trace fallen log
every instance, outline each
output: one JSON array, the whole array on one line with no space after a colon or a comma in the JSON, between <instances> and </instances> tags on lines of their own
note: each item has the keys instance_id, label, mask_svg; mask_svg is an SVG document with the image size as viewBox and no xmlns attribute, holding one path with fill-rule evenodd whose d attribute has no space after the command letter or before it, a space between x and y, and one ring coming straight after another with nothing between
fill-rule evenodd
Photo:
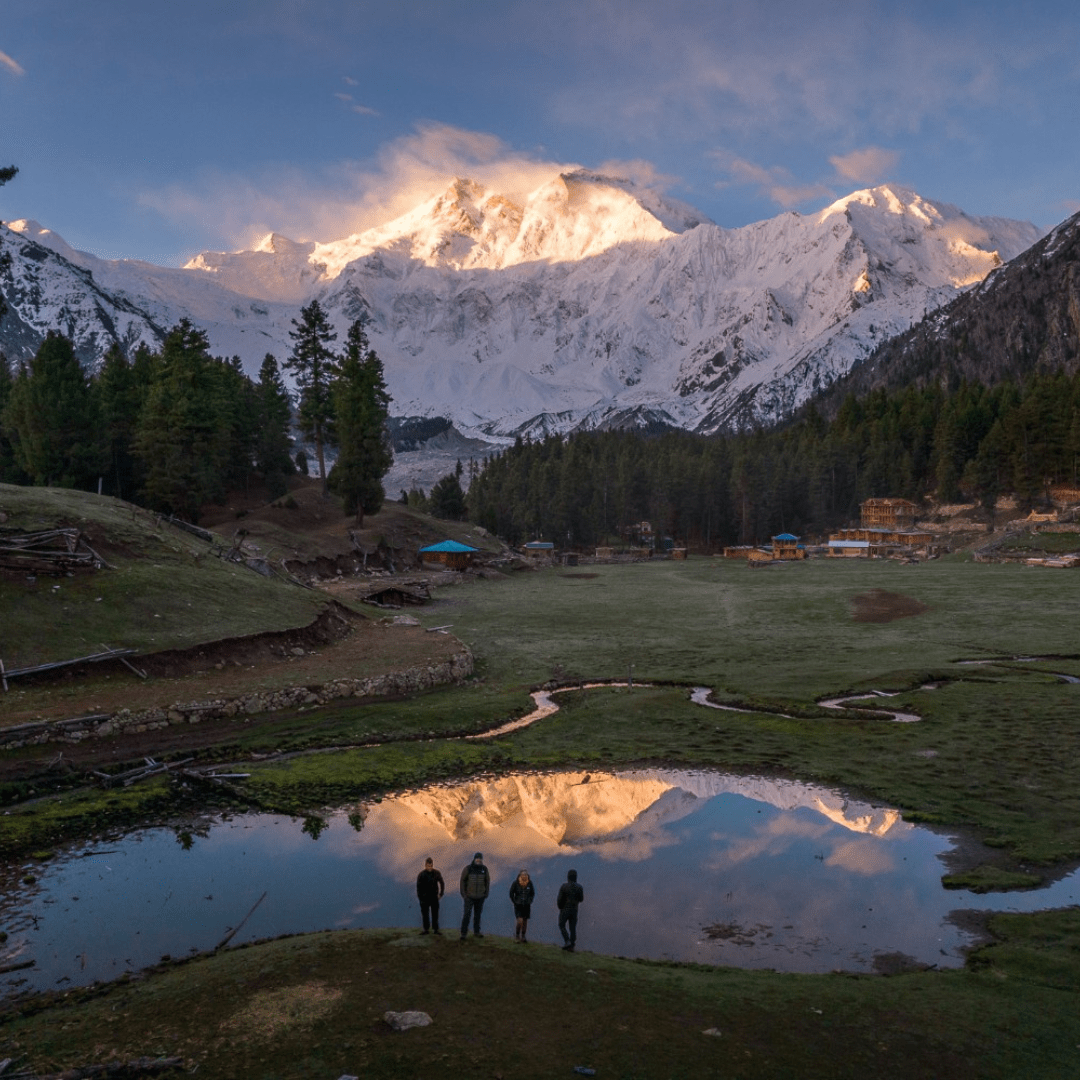
<instances>
[{"instance_id":1,"label":"fallen log","mask_svg":"<svg viewBox=\"0 0 1080 1080\"><path fill-rule=\"evenodd\" d=\"M230 941L235 934L239 931L265 898L268 892L264 892L237 926L228 932L225 936L215 947L214 951L219 950Z\"/></svg>"},{"instance_id":2,"label":"fallen log","mask_svg":"<svg viewBox=\"0 0 1080 1080\"><path fill-rule=\"evenodd\" d=\"M7 1075L4 1080L91 1080L98 1077L110 1077L119 1080L153 1075L164 1072L178 1070L184 1068L184 1061L181 1057L155 1058L143 1057L126 1062L114 1061L109 1063L77 1067L58 1073L41 1074L22 1072Z\"/></svg>"},{"instance_id":3,"label":"fallen log","mask_svg":"<svg viewBox=\"0 0 1080 1080\"><path fill-rule=\"evenodd\" d=\"M27 969L35 966L36 962L34 959L24 961L0 966L0 974L5 974L11 972Z\"/></svg>"},{"instance_id":4,"label":"fallen log","mask_svg":"<svg viewBox=\"0 0 1080 1080\"><path fill-rule=\"evenodd\" d=\"M108 651L71 659L18 668L7 669L5 673L5 680L24 675L29 675L84 663L92 663L110 659L120 659L125 656L134 655L137 651L131 648L121 649L112 649L106 646Z\"/></svg>"}]
</instances>

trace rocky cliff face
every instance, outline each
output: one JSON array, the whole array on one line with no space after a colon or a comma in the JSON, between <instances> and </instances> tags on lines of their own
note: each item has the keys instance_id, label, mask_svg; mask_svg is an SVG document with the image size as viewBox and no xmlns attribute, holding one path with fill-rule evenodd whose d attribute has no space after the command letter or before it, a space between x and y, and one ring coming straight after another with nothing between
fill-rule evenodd
<instances>
[{"instance_id":1,"label":"rocky cliff face","mask_svg":"<svg viewBox=\"0 0 1080 1080\"><path fill-rule=\"evenodd\" d=\"M824 411L834 411L848 392L861 393L878 387L894 388L946 379L990 383L1009 377L1019 380L1033 370L1074 372L1080 364L1080 213L1069 218L1027 251L942 308L931 313L910 330L885 343L836 387L823 404Z\"/></svg>"},{"instance_id":2,"label":"rocky cliff face","mask_svg":"<svg viewBox=\"0 0 1080 1080\"><path fill-rule=\"evenodd\" d=\"M789 214L734 230L721 229L692 210L618 178L574 171L555 176L524 199L493 191L463 177L398 220L333 243L297 243L272 234L253 252L204 253L181 271L98 259L74 251L35 223L15 223L10 241L15 259L2 285L16 313L0 324L0 347L19 357L63 317L63 329L85 318L83 354L89 360L114 338L125 344L154 336L184 316L206 330L216 353L240 356L252 374L268 350L283 359L291 349L288 332L301 304L318 296L342 334L352 320L365 315L398 415L449 417L466 434L502 437L614 425L670 424L704 432L778 420L869 356L876 348L1028 248L1040 235L1033 225L972 216L896 187L856 192L813 215ZM56 281L78 282L85 304L50 300ZM109 301L112 324L92 311ZM34 258L46 268L34 275Z\"/></svg>"}]
</instances>

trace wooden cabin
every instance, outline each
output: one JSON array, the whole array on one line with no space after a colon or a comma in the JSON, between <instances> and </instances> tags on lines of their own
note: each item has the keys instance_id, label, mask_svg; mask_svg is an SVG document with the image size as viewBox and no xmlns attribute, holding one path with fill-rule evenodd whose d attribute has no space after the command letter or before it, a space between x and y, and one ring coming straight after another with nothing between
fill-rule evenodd
<instances>
[{"instance_id":1,"label":"wooden cabin","mask_svg":"<svg viewBox=\"0 0 1080 1080\"><path fill-rule=\"evenodd\" d=\"M447 569L462 570L472 565L473 556L478 550L468 545L452 540L446 540L420 549L419 554L422 562L439 564Z\"/></svg>"},{"instance_id":2,"label":"wooden cabin","mask_svg":"<svg viewBox=\"0 0 1080 1080\"><path fill-rule=\"evenodd\" d=\"M545 541L531 541L523 545L522 551L527 556L531 558L554 558L554 543Z\"/></svg>"},{"instance_id":3,"label":"wooden cabin","mask_svg":"<svg viewBox=\"0 0 1080 1080\"><path fill-rule=\"evenodd\" d=\"M806 555L805 548L799 544L799 537L789 533L782 533L772 537L772 559L786 561L805 559Z\"/></svg>"}]
</instances>

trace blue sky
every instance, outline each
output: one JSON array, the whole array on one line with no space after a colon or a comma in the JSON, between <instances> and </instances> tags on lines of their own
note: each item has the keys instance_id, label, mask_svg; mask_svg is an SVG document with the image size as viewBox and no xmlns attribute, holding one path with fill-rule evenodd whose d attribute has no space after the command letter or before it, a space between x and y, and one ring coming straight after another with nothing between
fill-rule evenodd
<instances>
[{"instance_id":1,"label":"blue sky","mask_svg":"<svg viewBox=\"0 0 1080 1080\"><path fill-rule=\"evenodd\" d=\"M388 219L463 173L523 193L563 165L616 171L662 188L730 228L789 210L811 211L852 190L888 180L977 214L1021 218L1049 227L1080 208L1080 11L1073 0L889 2L874 0L531 0L0 0L0 165L16 164L21 173L0 192L0 219L33 218L94 254L175 264L201 250L243 248L271 229L297 239L333 240Z\"/></svg>"}]
</instances>

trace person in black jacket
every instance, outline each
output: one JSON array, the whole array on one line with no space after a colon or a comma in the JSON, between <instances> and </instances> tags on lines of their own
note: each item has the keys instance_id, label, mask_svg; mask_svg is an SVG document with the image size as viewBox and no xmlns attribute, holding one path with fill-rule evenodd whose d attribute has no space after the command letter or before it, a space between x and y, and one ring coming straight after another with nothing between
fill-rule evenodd
<instances>
[{"instance_id":1,"label":"person in black jacket","mask_svg":"<svg viewBox=\"0 0 1080 1080\"><path fill-rule=\"evenodd\" d=\"M561 885L557 897L557 905L559 909L559 928L563 938L565 951L573 951L576 943L576 931L578 907L584 900L584 892L582 886L577 883L577 871L572 869L567 872L567 881Z\"/></svg>"},{"instance_id":2,"label":"person in black jacket","mask_svg":"<svg viewBox=\"0 0 1080 1080\"><path fill-rule=\"evenodd\" d=\"M425 859L425 867L418 875L416 883L416 892L420 905L423 927L422 934L428 934L430 927L436 935L440 935L439 922L439 902L445 891L444 880L439 870L434 868L432 857Z\"/></svg>"},{"instance_id":3,"label":"person in black jacket","mask_svg":"<svg viewBox=\"0 0 1080 1080\"><path fill-rule=\"evenodd\" d=\"M466 940L470 915L472 915L474 936L483 937L480 929L482 908L490 889L490 877L481 852L477 852L472 860L461 872L459 889L464 902L464 910L461 928L461 942Z\"/></svg>"},{"instance_id":4,"label":"person in black jacket","mask_svg":"<svg viewBox=\"0 0 1080 1080\"><path fill-rule=\"evenodd\" d=\"M520 943L526 943L527 924L531 914L531 904L535 897L535 889L527 871L522 869L510 887L509 895L513 904L516 919L515 940Z\"/></svg>"}]
</instances>

